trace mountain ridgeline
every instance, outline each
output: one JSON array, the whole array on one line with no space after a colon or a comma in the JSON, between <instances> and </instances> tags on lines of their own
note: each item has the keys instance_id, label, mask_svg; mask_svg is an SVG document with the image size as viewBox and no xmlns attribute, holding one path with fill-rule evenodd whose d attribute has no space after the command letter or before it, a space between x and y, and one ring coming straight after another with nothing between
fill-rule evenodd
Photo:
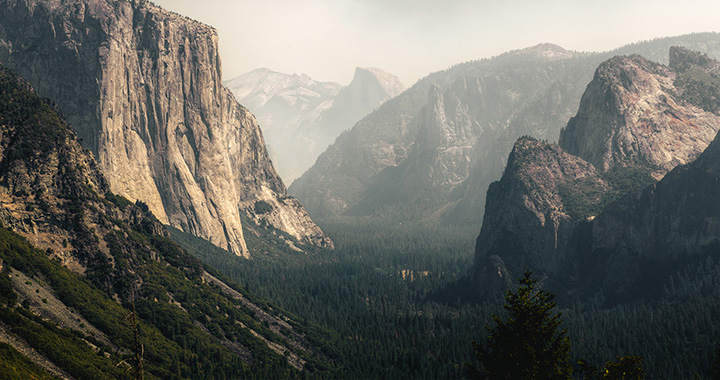
<instances>
[{"instance_id":1,"label":"mountain ridgeline","mask_svg":"<svg viewBox=\"0 0 720 380\"><path fill-rule=\"evenodd\" d=\"M583 95L578 112L561 132L558 146L524 137L516 142L501 180L488 189L484 223L477 244L473 276L481 294L486 294L504 288L508 278L513 278L529 268L546 277L553 288L590 294L602 288L612 300L625 300L657 293L664 281L684 265L706 258L708 252L718 253L717 209L711 195L720 190L716 175L718 148L717 136L720 129L719 64L705 55L679 47L671 47L668 67L636 55L614 57L601 64Z\"/></svg>"},{"instance_id":2,"label":"mountain ridgeline","mask_svg":"<svg viewBox=\"0 0 720 380\"><path fill-rule=\"evenodd\" d=\"M151 379L301 377L307 366L319 374L330 368L325 355L311 344L299 324L220 276L169 240L166 229L142 201L133 202L114 194L90 151L81 146L75 133L59 112L56 105L39 97L28 82L0 66L0 203L0 288L0 347L4 353L24 358L18 366L3 362L0 371L1 378L32 378L36 376L84 379L113 379L126 376Z\"/></svg>"},{"instance_id":3,"label":"mountain ridgeline","mask_svg":"<svg viewBox=\"0 0 720 380\"><path fill-rule=\"evenodd\" d=\"M488 59L460 64L428 76L360 121L350 130L342 134L318 159L316 164L290 186L289 192L300 199L314 217L329 221L361 222L365 220L396 225L401 222L481 225L484 213L486 191L489 185L501 177L514 142L522 136L532 136L541 140L558 141L561 131L578 109L582 95L599 64L616 55L637 53L652 57L663 57L661 62L668 63L667 51L673 45L686 46L714 57L720 56L717 34L709 33L661 39L630 45L607 53L583 53L567 51L559 46L547 44L510 52ZM676 164L687 162L687 158L678 156ZM582 115L577 115L577 124L585 123Z\"/></svg>"},{"instance_id":4,"label":"mountain ridgeline","mask_svg":"<svg viewBox=\"0 0 720 380\"><path fill-rule=\"evenodd\" d=\"M315 161L320 154L344 131L385 102L401 93L406 88L395 76L376 68L362 68L358 67L350 84L344 87L336 83L315 81L306 75L289 75L273 72L267 69L258 69L230 80L226 84L239 101L251 109L262 126L272 160L283 179L289 184L305 172Z\"/></svg>"},{"instance_id":5,"label":"mountain ridgeline","mask_svg":"<svg viewBox=\"0 0 720 380\"><path fill-rule=\"evenodd\" d=\"M237 103L229 90L222 86L217 33L213 28L162 9L147 1L105 0L59 1L35 0L3 1L0 6L0 61L29 80L41 95L56 100L85 146L93 152L111 190L130 199L143 201L161 222L201 237L238 255L249 256L244 238L241 218L279 229L301 244L332 247L332 243L312 221L301 204L288 195L268 156L259 126L248 110Z\"/></svg>"}]
</instances>

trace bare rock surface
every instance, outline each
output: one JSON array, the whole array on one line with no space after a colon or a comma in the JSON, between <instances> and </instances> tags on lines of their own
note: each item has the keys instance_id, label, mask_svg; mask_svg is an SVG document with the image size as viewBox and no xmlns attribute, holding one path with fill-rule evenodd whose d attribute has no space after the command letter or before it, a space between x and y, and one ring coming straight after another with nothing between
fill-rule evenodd
<instances>
[{"instance_id":1,"label":"bare rock surface","mask_svg":"<svg viewBox=\"0 0 720 380\"><path fill-rule=\"evenodd\" d=\"M161 221L203 238L238 255L248 256L240 218L260 197L282 199L287 197L285 186L270 162L259 126L248 110L238 104L230 92L222 86L217 33L213 28L162 9L147 1L93 0L71 1L9 0L0 2L0 60L31 81L41 95L56 100L84 143L95 155L112 191L133 200L142 200ZM268 222L304 244L332 245L297 202L285 201Z\"/></svg>"}]
</instances>

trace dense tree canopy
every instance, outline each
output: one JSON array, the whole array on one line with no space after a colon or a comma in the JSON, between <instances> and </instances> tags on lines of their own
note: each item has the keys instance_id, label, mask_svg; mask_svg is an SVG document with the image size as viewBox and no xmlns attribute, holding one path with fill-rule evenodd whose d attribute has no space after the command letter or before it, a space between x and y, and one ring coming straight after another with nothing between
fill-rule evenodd
<instances>
[{"instance_id":1,"label":"dense tree canopy","mask_svg":"<svg viewBox=\"0 0 720 380\"><path fill-rule=\"evenodd\" d=\"M520 285L516 292L509 291L506 295L506 303L504 307L509 314L505 319L493 314L496 325L494 328L487 327L489 334L486 346L476 344L476 353L481 367L470 371L474 378L489 379L570 379L573 372L570 359L570 343L566 330L560 327L562 320L561 313L554 312L555 305L554 295L538 287L536 279L532 278L531 272L527 271L519 281Z\"/></svg>"}]
</instances>

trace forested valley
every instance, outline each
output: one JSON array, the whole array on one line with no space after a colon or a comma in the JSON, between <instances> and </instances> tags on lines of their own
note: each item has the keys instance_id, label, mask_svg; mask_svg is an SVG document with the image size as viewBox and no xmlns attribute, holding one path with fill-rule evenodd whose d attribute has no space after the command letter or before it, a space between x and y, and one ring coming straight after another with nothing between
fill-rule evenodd
<instances>
[{"instance_id":1,"label":"forested valley","mask_svg":"<svg viewBox=\"0 0 720 380\"><path fill-rule=\"evenodd\" d=\"M172 237L192 253L259 296L277 301L278 305L301 320L321 325L328 340L321 345L330 348L340 372L337 376L348 378L460 378L466 375L466 365L474 361L473 341L480 343L487 339L486 326L493 326L492 314L504 316L502 296L484 300L473 299L465 279L472 264L476 231L446 228L416 227L411 234L406 228L371 225L355 226L326 223L323 227L337 243L335 251L296 252L288 248L284 254L263 243L276 238L272 231L255 228L247 236L264 230L263 238L248 240L265 253L252 260L244 260L176 230L171 231ZM635 355L642 357L648 379L710 378L711 364L716 345L720 340L720 327L716 322L720 313L720 264L716 258L709 257L666 279L659 296L628 303L617 303L606 298L601 290L591 298L558 297L558 305L570 340L573 363L582 360L597 367L622 356Z\"/></svg>"}]
</instances>

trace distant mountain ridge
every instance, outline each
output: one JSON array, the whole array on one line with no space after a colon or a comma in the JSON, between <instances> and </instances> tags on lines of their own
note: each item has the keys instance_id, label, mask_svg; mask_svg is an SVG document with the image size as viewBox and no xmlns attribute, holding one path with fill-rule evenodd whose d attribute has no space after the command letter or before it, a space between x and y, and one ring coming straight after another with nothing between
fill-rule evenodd
<instances>
[{"instance_id":1,"label":"distant mountain ridge","mask_svg":"<svg viewBox=\"0 0 720 380\"><path fill-rule=\"evenodd\" d=\"M424 223L474 224L480 226L483 217L486 191L489 184L501 177L508 154L519 137L526 135L549 141L558 141L560 132L577 110L582 94L600 63L617 54L635 52L655 56L662 52L662 62L668 62L667 51L671 45L684 45L715 57L720 56L720 35L707 33L662 39L631 45L607 53L587 53L571 52L552 44L544 44L503 54L493 58L459 64L428 76L360 121L350 130L344 133L318 159L317 163L290 186L289 192L300 199L314 217L329 220L370 220L395 224L401 222Z\"/></svg>"},{"instance_id":2,"label":"distant mountain ridge","mask_svg":"<svg viewBox=\"0 0 720 380\"><path fill-rule=\"evenodd\" d=\"M401 93L406 88L396 76L377 68L362 68L358 67L350 84L344 87L336 83L315 81L306 75L291 75L274 72L267 69L258 69L227 81L226 85L233 93L238 100L252 110L257 116L267 142L273 161L284 180L289 183L298 177L314 163L318 155L342 132L386 101Z\"/></svg>"},{"instance_id":3,"label":"distant mountain ridge","mask_svg":"<svg viewBox=\"0 0 720 380\"><path fill-rule=\"evenodd\" d=\"M241 220L245 214L256 223L267 224L286 233L299 244L332 247L332 243L312 221L301 204L288 195L268 156L261 131L253 115L238 103L222 84L217 32L208 26L162 9L147 1L89 0L62 2L43 0L4 1L0 1L0 62L16 70L36 86L38 93L57 101L87 147L93 152L113 191L131 199L144 201L160 221L205 239L235 254L249 257ZM256 205L264 205L262 213L256 212Z\"/></svg>"}]
</instances>

